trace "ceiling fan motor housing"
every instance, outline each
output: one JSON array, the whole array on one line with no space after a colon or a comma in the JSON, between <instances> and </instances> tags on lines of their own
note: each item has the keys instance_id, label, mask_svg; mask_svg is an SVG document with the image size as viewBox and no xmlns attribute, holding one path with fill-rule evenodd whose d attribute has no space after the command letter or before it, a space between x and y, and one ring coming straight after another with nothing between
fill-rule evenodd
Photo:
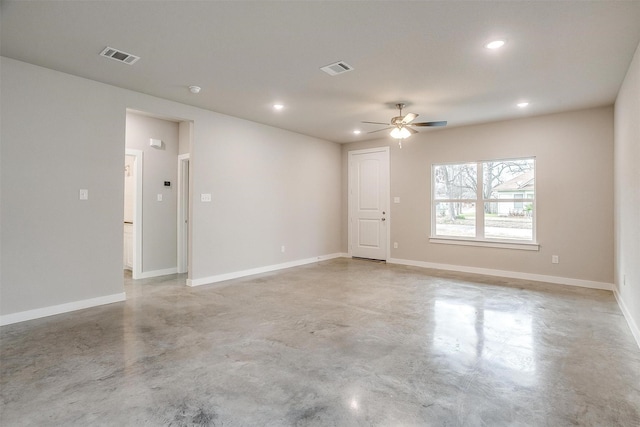
<instances>
[{"instance_id":1,"label":"ceiling fan motor housing","mask_svg":"<svg viewBox=\"0 0 640 427\"><path fill-rule=\"evenodd\" d=\"M419 115L414 113L409 113L403 116L402 114L402 110L405 104L398 103L396 106L399 110L399 115L391 118L388 127L370 132L368 133L373 133L390 129L393 129L390 135L395 138L405 138L419 132L410 126L417 126L421 127L428 126L446 126L447 122L445 121L438 121L414 123L414 121ZM386 125L386 123L364 121L363 123Z\"/></svg>"}]
</instances>

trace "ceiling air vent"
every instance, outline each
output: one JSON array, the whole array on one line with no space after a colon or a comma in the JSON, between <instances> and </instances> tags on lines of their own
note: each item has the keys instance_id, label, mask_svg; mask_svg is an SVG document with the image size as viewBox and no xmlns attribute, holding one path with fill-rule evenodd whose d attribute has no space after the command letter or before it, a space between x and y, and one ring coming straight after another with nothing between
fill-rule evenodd
<instances>
[{"instance_id":1,"label":"ceiling air vent","mask_svg":"<svg viewBox=\"0 0 640 427\"><path fill-rule=\"evenodd\" d=\"M341 61L322 67L321 66L321 70L332 76L344 73L353 70L354 68L342 61Z\"/></svg>"},{"instance_id":2,"label":"ceiling air vent","mask_svg":"<svg viewBox=\"0 0 640 427\"><path fill-rule=\"evenodd\" d=\"M130 65L134 63L140 59L140 57L109 47L106 47L100 54L101 56L109 58Z\"/></svg>"}]
</instances>

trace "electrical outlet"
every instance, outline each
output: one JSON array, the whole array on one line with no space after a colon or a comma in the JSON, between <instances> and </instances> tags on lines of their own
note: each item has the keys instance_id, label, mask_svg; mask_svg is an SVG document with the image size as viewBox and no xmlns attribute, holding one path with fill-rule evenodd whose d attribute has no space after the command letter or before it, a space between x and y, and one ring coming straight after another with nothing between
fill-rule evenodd
<instances>
[{"instance_id":1,"label":"electrical outlet","mask_svg":"<svg viewBox=\"0 0 640 427\"><path fill-rule=\"evenodd\" d=\"M88 200L88 189L80 189L79 192L79 199L82 200Z\"/></svg>"},{"instance_id":2,"label":"electrical outlet","mask_svg":"<svg viewBox=\"0 0 640 427\"><path fill-rule=\"evenodd\" d=\"M554 264L558 264L559 262L559 256L557 255L552 255L552 263Z\"/></svg>"},{"instance_id":3,"label":"electrical outlet","mask_svg":"<svg viewBox=\"0 0 640 427\"><path fill-rule=\"evenodd\" d=\"M158 202L162 202L163 200L163 195L161 194L157 194L157 200Z\"/></svg>"},{"instance_id":4,"label":"electrical outlet","mask_svg":"<svg viewBox=\"0 0 640 427\"><path fill-rule=\"evenodd\" d=\"M281 247L281 253L285 253L285 247L283 244Z\"/></svg>"},{"instance_id":5,"label":"electrical outlet","mask_svg":"<svg viewBox=\"0 0 640 427\"><path fill-rule=\"evenodd\" d=\"M398 247L398 242L394 242L393 245L393 246L396 250Z\"/></svg>"},{"instance_id":6,"label":"electrical outlet","mask_svg":"<svg viewBox=\"0 0 640 427\"><path fill-rule=\"evenodd\" d=\"M210 202L212 201L211 194L209 193L202 193L201 196L201 202Z\"/></svg>"}]
</instances>

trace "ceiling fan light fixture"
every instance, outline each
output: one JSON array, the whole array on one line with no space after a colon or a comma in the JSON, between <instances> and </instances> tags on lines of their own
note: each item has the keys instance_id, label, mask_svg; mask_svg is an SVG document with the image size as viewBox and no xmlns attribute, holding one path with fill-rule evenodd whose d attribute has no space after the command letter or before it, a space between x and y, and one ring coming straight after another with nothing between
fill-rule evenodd
<instances>
[{"instance_id":1,"label":"ceiling fan light fixture","mask_svg":"<svg viewBox=\"0 0 640 427\"><path fill-rule=\"evenodd\" d=\"M411 136L411 132L407 129L403 127L396 127L390 132L390 136L391 136L396 139L405 139Z\"/></svg>"},{"instance_id":2,"label":"ceiling fan light fixture","mask_svg":"<svg viewBox=\"0 0 640 427\"><path fill-rule=\"evenodd\" d=\"M485 48L493 50L498 49L504 46L506 42L503 40L494 40L490 42L489 42L484 45Z\"/></svg>"},{"instance_id":3,"label":"ceiling fan light fixture","mask_svg":"<svg viewBox=\"0 0 640 427\"><path fill-rule=\"evenodd\" d=\"M411 112L403 116L402 111L406 104L399 103L395 105L399 111L399 115L391 118L389 123L369 121L364 121L361 123L381 125L385 125L386 127L368 132L369 133L373 133L391 130L389 134L393 138L398 140L398 144L402 149L402 140L414 134L419 132L413 128L413 126L422 127L446 126L448 121L435 121L414 123L414 121L419 115Z\"/></svg>"}]
</instances>

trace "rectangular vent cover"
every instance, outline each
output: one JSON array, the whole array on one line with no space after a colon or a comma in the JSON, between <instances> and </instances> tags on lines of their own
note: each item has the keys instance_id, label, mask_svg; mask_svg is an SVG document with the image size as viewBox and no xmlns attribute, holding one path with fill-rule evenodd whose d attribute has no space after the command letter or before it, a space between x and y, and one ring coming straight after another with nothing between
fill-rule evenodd
<instances>
[{"instance_id":1,"label":"rectangular vent cover","mask_svg":"<svg viewBox=\"0 0 640 427\"><path fill-rule=\"evenodd\" d=\"M100 54L101 56L109 58L126 64L131 65L140 59L140 57L109 47L106 47Z\"/></svg>"},{"instance_id":2,"label":"rectangular vent cover","mask_svg":"<svg viewBox=\"0 0 640 427\"><path fill-rule=\"evenodd\" d=\"M342 61L340 61L335 63L327 65L328 66L321 67L321 70L332 76L344 73L353 70L354 68Z\"/></svg>"}]
</instances>

